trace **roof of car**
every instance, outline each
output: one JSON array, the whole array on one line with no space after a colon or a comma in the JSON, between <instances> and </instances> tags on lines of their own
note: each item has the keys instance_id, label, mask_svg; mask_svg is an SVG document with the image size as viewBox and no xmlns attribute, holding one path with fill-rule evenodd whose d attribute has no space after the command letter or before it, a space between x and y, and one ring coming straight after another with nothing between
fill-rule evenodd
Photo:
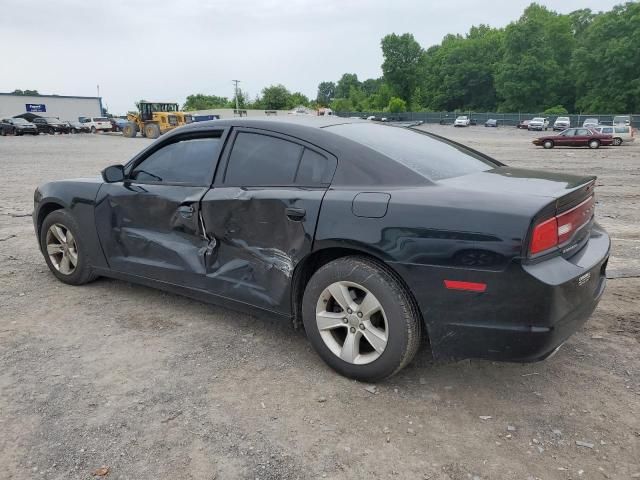
<instances>
[{"instance_id":1,"label":"roof of car","mask_svg":"<svg viewBox=\"0 0 640 480\"><path fill-rule=\"evenodd\" d=\"M368 121L362 119L346 118L334 116L328 116L292 115L285 117L276 117L242 118L218 119L192 123L185 127L185 129L207 129L213 127L242 126L252 128L285 127L289 125L295 128L301 126L316 128L323 128L335 125L350 123L359 123Z\"/></svg>"}]
</instances>

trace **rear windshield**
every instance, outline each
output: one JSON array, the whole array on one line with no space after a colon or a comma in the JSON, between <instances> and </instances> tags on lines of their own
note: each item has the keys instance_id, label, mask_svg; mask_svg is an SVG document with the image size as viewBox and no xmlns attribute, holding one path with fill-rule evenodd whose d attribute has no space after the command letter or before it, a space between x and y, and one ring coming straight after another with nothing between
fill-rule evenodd
<instances>
[{"instance_id":1,"label":"rear windshield","mask_svg":"<svg viewBox=\"0 0 640 480\"><path fill-rule=\"evenodd\" d=\"M408 128L366 123L352 123L327 127L326 130L362 144L404 165L426 178L434 181L492 169L499 165L480 154L467 149L463 147Z\"/></svg>"},{"instance_id":2,"label":"rear windshield","mask_svg":"<svg viewBox=\"0 0 640 480\"><path fill-rule=\"evenodd\" d=\"M99 118L94 118L94 121L97 122L107 122L109 121L108 118L102 117L97 117Z\"/></svg>"}]
</instances>

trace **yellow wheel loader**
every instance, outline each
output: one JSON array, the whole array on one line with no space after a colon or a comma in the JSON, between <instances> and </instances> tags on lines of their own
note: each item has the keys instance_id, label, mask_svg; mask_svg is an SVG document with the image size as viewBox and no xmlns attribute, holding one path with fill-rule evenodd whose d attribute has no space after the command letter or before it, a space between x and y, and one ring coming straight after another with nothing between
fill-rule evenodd
<instances>
[{"instance_id":1,"label":"yellow wheel loader","mask_svg":"<svg viewBox=\"0 0 640 480\"><path fill-rule=\"evenodd\" d=\"M179 105L176 103L163 103L142 101L138 103L138 113L129 113L127 116L128 123L122 128L123 136L131 138L135 137L139 131L142 136L153 139L157 138L168 131L191 122L192 116L184 112L179 111Z\"/></svg>"}]
</instances>

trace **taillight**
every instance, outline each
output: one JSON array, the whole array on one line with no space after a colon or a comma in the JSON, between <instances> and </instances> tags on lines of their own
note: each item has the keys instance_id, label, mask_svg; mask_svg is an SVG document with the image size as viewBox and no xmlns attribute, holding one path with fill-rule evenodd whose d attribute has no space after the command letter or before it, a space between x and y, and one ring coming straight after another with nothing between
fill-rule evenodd
<instances>
[{"instance_id":1,"label":"taillight","mask_svg":"<svg viewBox=\"0 0 640 480\"><path fill-rule=\"evenodd\" d=\"M530 254L537 254L561 245L570 240L577 231L590 221L594 213L595 200L593 195L575 207L552 218L542 221L535 226L533 231L529 248Z\"/></svg>"}]
</instances>

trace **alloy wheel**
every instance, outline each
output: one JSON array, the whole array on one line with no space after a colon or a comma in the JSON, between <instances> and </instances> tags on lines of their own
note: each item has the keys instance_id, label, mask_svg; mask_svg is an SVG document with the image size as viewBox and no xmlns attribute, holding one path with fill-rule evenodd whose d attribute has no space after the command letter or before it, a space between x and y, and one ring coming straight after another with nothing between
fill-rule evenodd
<instances>
[{"instance_id":1,"label":"alloy wheel","mask_svg":"<svg viewBox=\"0 0 640 480\"><path fill-rule=\"evenodd\" d=\"M353 282L339 281L328 286L321 294L316 305L316 323L322 339L325 344L333 354L348 363L361 365L370 363L379 358L386 348L388 341L388 324L386 316L381 304L375 296L363 286Z\"/></svg>"},{"instance_id":2,"label":"alloy wheel","mask_svg":"<svg viewBox=\"0 0 640 480\"><path fill-rule=\"evenodd\" d=\"M52 265L61 273L65 275L70 275L75 271L78 261L78 252L76 240L71 231L62 224L56 223L49 228L46 235L46 247L48 255Z\"/></svg>"}]
</instances>

